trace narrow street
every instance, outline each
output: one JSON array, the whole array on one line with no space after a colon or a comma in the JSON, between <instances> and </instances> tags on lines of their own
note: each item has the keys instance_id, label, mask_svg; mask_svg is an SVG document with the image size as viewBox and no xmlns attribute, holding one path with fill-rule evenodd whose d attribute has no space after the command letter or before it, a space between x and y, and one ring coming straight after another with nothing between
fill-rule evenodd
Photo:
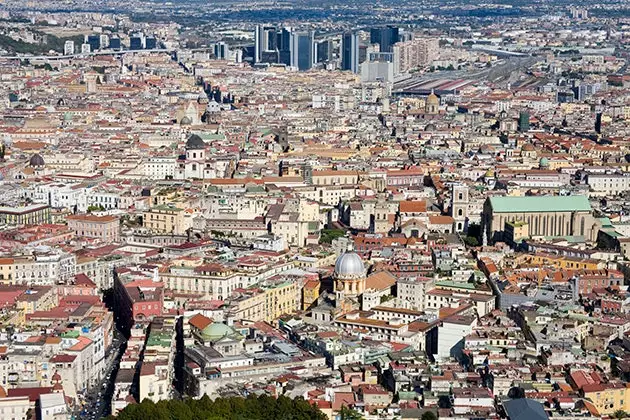
<instances>
[{"instance_id":1,"label":"narrow street","mask_svg":"<svg viewBox=\"0 0 630 420\"><path fill-rule=\"evenodd\" d=\"M111 402L114 390L114 382L119 368L120 360L126 348L127 342L126 338L115 328L112 345L106 356L104 375L97 385L92 388L85 396L85 402L81 410L74 418L96 420L109 415L111 411Z\"/></svg>"}]
</instances>

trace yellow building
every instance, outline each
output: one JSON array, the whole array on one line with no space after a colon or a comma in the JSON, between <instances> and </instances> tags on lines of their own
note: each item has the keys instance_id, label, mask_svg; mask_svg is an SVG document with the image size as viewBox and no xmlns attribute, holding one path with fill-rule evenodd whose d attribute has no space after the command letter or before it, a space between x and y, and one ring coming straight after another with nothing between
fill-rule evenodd
<instances>
[{"instance_id":1,"label":"yellow building","mask_svg":"<svg viewBox=\"0 0 630 420\"><path fill-rule=\"evenodd\" d=\"M302 309L307 310L312 304L316 302L319 296L320 284L318 280L313 279L306 282L302 290L302 297L303 295L302 304Z\"/></svg>"},{"instance_id":2,"label":"yellow building","mask_svg":"<svg viewBox=\"0 0 630 420\"><path fill-rule=\"evenodd\" d=\"M599 415L612 414L619 410L630 411L630 383L626 384L618 382L613 383L601 384L588 384L583 386L582 391L585 398L591 401L597 410Z\"/></svg>"},{"instance_id":3,"label":"yellow building","mask_svg":"<svg viewBox=\"0 0 630 420\"><path fill-rule=\"evenodd\" d=\"M274 283L268 281L263 287L265 298L265 321L272 321L280 317L282 315L292 313L299 309L300 298L298 284L295 282L284 280L282 282Z\"/></svg>"},{"instance_id":4,"label":"yellow building","mask_svg":"<svg viewBox=\"0 0 630 420\"><path fill-rule=\"evenodd\" d=\"M184 234L187 227L184 222L185 220L185 215L184 210L176 207L165 205L161 205L152 208L143 214L143 223L145 227L156 232L171 234Z\"/></svg>"},{"instance_id":5,"label":"yellow building","mask_svg":"<svg viewBox=\"0 0 630 420\"><path fill-rule=\"evenodd\" d=\"M13 269L14 265L14 258L0 258L0 284L12 284L14 277Z\"/></svg>"},{"instance_id":6,"label":"yellow building","mask_svg":"<svg viewBox=\"0 0 630 420\"><path fill-rule=\"evenodd\" d=\"M591 259L584 259L572 257L548 254L527 254L516 258L516 263L520 265L526 265L560 269L567 270L597 270L606 268L605 263L599 260Z\"/></svg>"}]
</instances>

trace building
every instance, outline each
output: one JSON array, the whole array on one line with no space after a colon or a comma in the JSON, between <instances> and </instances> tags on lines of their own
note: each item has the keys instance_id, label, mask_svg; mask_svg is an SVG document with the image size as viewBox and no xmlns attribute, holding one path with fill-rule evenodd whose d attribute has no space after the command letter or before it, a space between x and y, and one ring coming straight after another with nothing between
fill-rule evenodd
<instances>
[{"instance_id":1,"label":"building","mask_svg":"<svg viewBox=\"0 0 630 420\"><path fill-rule=\"evenodd\" d=\"M144 35L140 33L139 33L132 35L130 38L130 50L140 50L144 49L145 43Z\"/></svg>"},{"instance_id":2,"label":"building","mask_svg":"<svg viewBox=\"0 0 630 420\"><path fill-rule=\"evenodd\" d=\"M305 71L312 68L314 60L314 33L312 32L301 31L303 32L291 32L291 66L296 68L300 71Z\"/></svg>"},{"instance_id":3,"label":"building","mask_svg":"<svg viewBox=\"0 0 630 420\"><path fill-rule=\"evenodd\" d=\"M98 216L89 214L87 215L72 215L67 217L68 227L75 232L76 236L98 239L103 242L120 242L120 223L118 218L113 216Z\"/></svg>"},{"instance_id":4,"label":"building","mask_svg":"<svg viewBox=\"0 0 630 420\"><path fill-rule=\"evenodd\" d=\"M411 70L429 65L433 60L437 59L439 44L437 38L417 38L410 41L400 42L394 44L392 48L394 69L395 74L407 73Z\"/></svg>"},{"instance_id":5,"label":"building","mask_svg":"<svg viewBox=\"0 0 630 420\"><path fill-rule=\"evenodd\" d=\"M487 199L484 205L482 220L482 228L488 241L502 240L504 235L506 222L522 221L528 224L529 235L535 237L582 236L588 241L595 241L599 230L599 223L593 216L593 210L586 196L542 196L506 197L496 196Z\"/></svg>"},{"instance_id":6,"label":"building","mask_svg":"<svg viewBox=\"0 0 630 420\"><path fill-rule=\"evenodd\" d=\"M150 36L146 38L145 43L145 49L156 49L158 45L157 44L157 40L154 36Z\"/></svg>"},{"instance_id":7,"label":"building","mask_svg":"<svg viewBox=\"0 0 630 420\"><path fill-rule=\"evenodd\" d=\"M341 70L349 70L355 73L359 73L359 38L357 33L351 32L347 32L342 35L341 52Z\"/></svg>"},{"instance_id":8,"label":"building","mask_svg":"<svg viewBox=\"0 0 630 420\"><path fill-rule=\"evenodd\" d=\"M121 48L121 43L120 38L116 37L111 37L109 40L109 48L115 50L120 50Z\"/></svg>"},{"instance_id":9,"label":"building","mask_svg":"<svg viewBox=\"0 0 630 420\"><path fill-rule=\"evenodd\" d=\"M101 48L101 42L100 35L96 34L91 35L87 36L86 43L89 44L91 52L95 52Z\"/></svg>"},{"instance_id":10,"label":"building","mask_svg":"<svg viewBox=\"0 0 630 420\"><path fill-rule=\"evenodd\" d=\"M70 40L66 40L64 44L64 55L73 55L75 52L75 46L74 41Z\"/></svg>"},{"instance_id":11,"label":"building","mask_svg":"<svg viewBox=\"0 0 630 420\"><path fill-rule=\"evenodd\" d=\"M399 41L399 30L397 27L389 26L379 28L374 28L370 30L370 44L378 44L381 52L392 52L393 46L395 44Z\"/></svg>"},{"instance_id":12,"label":"building","mask_svg":"<svg viewBox=\"0 0 630 420\"><path fill-rule=\"evenodd\" d=\"M0 207L0 225L10 225L14 226L33 225L48 223L50 223L50 205L34 204L29 206L13 207Z\"/></svg>"},{"instance_id":13,"label":"building","mask_svg":"<svg viewBox=\"0 0 630 420\"><path fill-rule=\"evenodd\" d=\"M278 56L277 39L278 37L276 28L272 26L257 25L254 32L254 63L267 63L269 62L274 63L278 62Z\"/></svg>"},{"instance_id":14,"label":"building","mask_svg":"<svg viewBox=\"0 0 630 420\"><path fill-rule=\"evenodd\" d=\"M326 63L332 60L333 54L333 45L332 40L323 40L316 43L316 63Z\"/></svg>"},{"instance_id":15,"label":"building","mask_svg":"<svg viewBox=\"0 0 630 420\"><path fill-rule=\"evenodd\" d=\"M230 52L229 45L224 42L219 42L214 44L213 49L213 53L216 59L223 60L227 60L230 56Z\"/></svg>"},{"instance_id":16,"label":"building","mask_svg":"<svg viewBox=\"0 0 630 420\"><path fill-rule=\"evenodd\" d=\"M146 228L150 229L154 232L179 235L184 234L188 227L185 221L185 216L184 209L178 208L172 205L161 205L153 207L149 210L143 213L143 223Z\"/></svg>"}]
</instances>

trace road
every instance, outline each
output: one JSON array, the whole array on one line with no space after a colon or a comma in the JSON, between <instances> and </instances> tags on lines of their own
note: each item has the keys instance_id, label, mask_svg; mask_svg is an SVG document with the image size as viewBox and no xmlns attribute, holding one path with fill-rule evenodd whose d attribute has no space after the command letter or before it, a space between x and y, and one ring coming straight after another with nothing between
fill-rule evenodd
<instances>
[{"instance_id":1,"label":"road","mask_svg":"<svg viewBox=\"0 0 630 420\"><path fill-rule=\"evenodd\" d=\"M111 401L114 390L114 381L119 367L120 359L126 348L126 340L123 334L119 333L118 330L114 330L114 338L109 351L106 355L105 369L102 378L97 385L90 389L85 396L85 403L80 412L72 417L76 418L94 420L102 418L110 414L111 410Z\"/></svg>"}]
</instances>

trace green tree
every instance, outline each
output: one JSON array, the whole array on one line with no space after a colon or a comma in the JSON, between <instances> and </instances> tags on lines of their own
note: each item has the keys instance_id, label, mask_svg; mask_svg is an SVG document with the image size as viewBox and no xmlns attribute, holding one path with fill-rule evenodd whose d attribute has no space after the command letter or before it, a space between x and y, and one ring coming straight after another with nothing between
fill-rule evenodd
<instances>
[{"instance_id":1,"label":"green tree","mask_svg":"<svg viewBox=\"0 0 630 420\"><path fill-rule=\"evenodd\" d=\"M363 418L359 413L354 410L349 408L346 406L342 406L341 410L339 411L340 419L341 420L363 420Z\"/></svg>"},{"instance_id":2,"label":"green tree","mask_svg":"<svg viewBox=\"0 0 630 420\"><path fill-rule=\"evenodd\" d=\"M421 420L437 420L437 418L436 414L431 411L428 411L422 414L424 415L421 416Z\"/></svg>"},{"instance_id":3,"label":"green tree","mask_svg":"<svg viewBox=\"0 0 630 420\"><path fill-rule=\"evenodd\" d=\"M621 410L618 410L613 413L613 418L618 419L623 419L628 417L627 413L625 411Z\"/></svg>"}]
</instances>

